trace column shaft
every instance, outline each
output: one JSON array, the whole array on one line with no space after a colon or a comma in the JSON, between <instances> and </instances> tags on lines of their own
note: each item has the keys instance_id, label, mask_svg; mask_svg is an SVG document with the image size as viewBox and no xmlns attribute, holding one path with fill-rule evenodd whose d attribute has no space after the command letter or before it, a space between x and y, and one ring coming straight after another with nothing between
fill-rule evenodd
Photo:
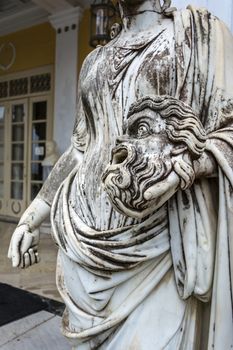
<instances>
[{"instance_id":1,"label":"column shaft","mask_svg":"<svg viewBox=\"0 0 233 350\"><path fill-rule=\"evenodd\" d=\"M57 143L59 152L62 153L69 147L76 113L76 101L77 79L78 46L78 30L79 20L82 14L82 8L73 8L54 15L49 18L57 33L56 40L55 78L54 125L54 139Z\"/></svg>"}]
</instances>

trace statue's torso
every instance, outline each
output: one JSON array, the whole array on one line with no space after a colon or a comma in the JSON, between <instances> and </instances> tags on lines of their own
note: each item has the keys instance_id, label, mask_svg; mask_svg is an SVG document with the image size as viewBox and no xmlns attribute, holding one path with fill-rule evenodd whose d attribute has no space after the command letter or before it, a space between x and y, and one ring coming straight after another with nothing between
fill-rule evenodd
<instances>
[{"instance_id":1,"label":"statue's torso","mask_svg":"<svg viewBox=\"0 0 233 350\"><path fill-rule=\"evenodd\" d=\"M127 114L131 104L141 97L149 95L174 95L175 87L174 78L175 56L175 46L172 28L167 28L156 36L148 36L146 43L139 45L129 44L122 49L116 41L109 45L97 49L93 62L83 74L84 78L80 86L88 133L86 150L84 154L83 162L79 169L74 183L76 198L80 199L75 205L77 213L87 225L103 230L124 226L138 222L136 219L127 218L113 209L106 194L103 189L101 177L106 166L110 159L112 148L115 144L117 137L122 135L127 121Z\"/></svg>"}]
</instances>

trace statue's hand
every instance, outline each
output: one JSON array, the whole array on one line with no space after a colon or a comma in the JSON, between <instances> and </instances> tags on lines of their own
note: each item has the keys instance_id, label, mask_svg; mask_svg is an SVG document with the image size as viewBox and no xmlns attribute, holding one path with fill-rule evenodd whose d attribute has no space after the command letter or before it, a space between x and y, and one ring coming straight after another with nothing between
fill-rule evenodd
<instances>
[{"instance_id":1,"label":"statue's hand","mask_svg":"<svg viewBox=\"0 0 233 350\"><path fill-rule=\"evenodd\" d=\"M10 244L8 254L8 258L12 259L12 266L15 267L27 268L32 265L39 262L39 257L37 249L38 249L39 237L39 230L37 229L31 232L27 224L24 224L17 227L13 234Z\"/></svg>"},{"instance_id":2,"label":"statue's hand","mask_svg":"<svg viewBox=\"0 0 233 350\"><path fill-rule=\"evenodd\" d=\"M179 177L180 181L179 188L183 190L185 190L190 187L193 183L195 179L195 175L192 158L191 157L188 151L186 151L181 154L177 155L179 156L172 157L173 168L175 172Z\"/></svg>"},{"instance_id":3,"label":"statue's hand","mask_svg":"<svg viewBox=\"0 0 233 350\"><path fill-rule=\"evenodd\" d=\"M196 178L207 177L216 177L217 175L217 165L216 161L212 155L208 152L203 152L203 153L200 158L194 161L193 163L194 167L195 175Z\"/></svg>"}]
</instances>

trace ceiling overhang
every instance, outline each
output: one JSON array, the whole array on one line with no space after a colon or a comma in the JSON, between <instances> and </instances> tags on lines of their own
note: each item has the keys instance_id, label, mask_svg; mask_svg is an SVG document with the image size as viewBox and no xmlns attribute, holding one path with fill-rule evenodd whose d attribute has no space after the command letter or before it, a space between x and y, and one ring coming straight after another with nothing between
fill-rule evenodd
<instances>
[{"instance_id":1,"label":"ceiling overhang","mask_svg":"<svg viewBox=\"0 0 233 350\"><path fill-rule=\"evenodd\" d=\"M48 13L44 9L36 7L32 7L34 8L26 9L15 14L0 18L0 36L3 36L24 29L28 28L35 25L43 23L47 21L48 21Z\"/></svg>"},{"instance_id":2,"label":"ceiling overhang","mask_svg":"<svg viewBox=\"0 0 233 350\"><path fill-rule=\"evenodd\" d=\"M9 7L9 0L3 0L7 2L5 8L3 6L0 12L0 36L2 36L43 23L48 22L51 15L58 14L76 7L81 7L84 9L89 7L92 1L90 0L29 0L25 1L21 0L10 0L12 7ZM19 5L20 2L20 6L14 6L14 2Z\"/></svg>"}]
</instances>

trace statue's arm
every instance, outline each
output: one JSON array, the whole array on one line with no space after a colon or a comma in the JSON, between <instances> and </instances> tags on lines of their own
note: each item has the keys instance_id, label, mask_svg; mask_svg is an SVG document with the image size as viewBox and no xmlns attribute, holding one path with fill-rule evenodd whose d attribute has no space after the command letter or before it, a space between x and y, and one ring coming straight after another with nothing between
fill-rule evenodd
<instances>
[{"instance_id":1,"label":"statue's arm","mask_svg":"<svg viewBox=\"0 0 233 350\"><path fill-rule=\"evenodd\" d=\"M78 151L72 145L60 158L54 167L39 193L23 214L16 229L15 230L12 237L8 253L8 257L12 259L12 265L15 267L20 266L24 268L38 262L38 253L37 251L39 239L39 231L38 229L43 222L49 215L52 202L58 188L62 182L82 159L82 153Z\"/></svg>"},{"instance_id":2,"label":"statue's arm","mask_svg":"<svg viewBox=\"0 0 233 350\"><path fill-rule=\"evenodd\" d=\"M77 118L75 124L72 145L60 158L54 167L39 193L21 217L19 224L13 234L10 245L8 255L12 260L13 267L20 266L24 268L38 262L38 256L37 249L39 238L39 232L38 228L49 215L52 202L55 195L60 185L63 181L70 173L82 160L83 153L81 150L85 150L86 134L87 133L84 114L80 90L80 86L90 68L92 66L96 56L100 49L98 48L88 55L83 64L80 74L78 93Z\"/></svg>"}]
</instances>

